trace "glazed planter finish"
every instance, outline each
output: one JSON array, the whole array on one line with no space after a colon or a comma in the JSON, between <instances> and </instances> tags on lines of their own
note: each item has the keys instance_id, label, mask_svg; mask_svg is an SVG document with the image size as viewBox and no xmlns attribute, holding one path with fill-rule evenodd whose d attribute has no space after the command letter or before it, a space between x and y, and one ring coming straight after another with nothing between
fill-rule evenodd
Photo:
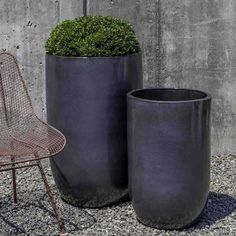
<instances>
[{"instance_id":1,"label":"glazed planter finish","mask_svg":"<svg viewBox=\"0 0 236 236\"><path fill-rule=\"evenodd\" d=\"M51 167L54 179L63 199L72 205L92 208L105 206L121 202L127 198L127 183L128 179L127 168L126 107L126 93L133 89L142 87L141 54L132 54L132 55L116 57L66 57L46 55L46 76L47 110L48 122L55 126L63 132L67 139L67 144L60 158L56 158L51 161Z\"/></svg>"},{"instance_id":2,"label":"glazed planter finish","mask_svg":"<svg viewBox=\"0 0 236 236\"><path fill-rule=\"evenodd\" d=\"M144 89L131 92L127 94L128 110L128 126L129 186L132 203L139 221L148 226L164 229L179 229L187 227L194 223L200 215L206 203L209 191L210 173L210 113L211 99L209 95L200 91L184 89Z\"/></svg>"}]
</instances>

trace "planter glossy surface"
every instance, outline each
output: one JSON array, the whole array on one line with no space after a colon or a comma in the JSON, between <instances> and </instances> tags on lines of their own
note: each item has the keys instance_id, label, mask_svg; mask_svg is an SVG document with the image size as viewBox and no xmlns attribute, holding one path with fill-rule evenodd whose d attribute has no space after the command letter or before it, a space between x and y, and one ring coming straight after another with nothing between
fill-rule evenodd
<instances>
[{"instance_id":1,"label":"planter glossy surface","mask_svg":"<svg viewBox=\"0 0 236 236\"><path fill-rule=\"evenodd\" d=\"M184 89L144 89L131 92L127 94L128 110L128 121L129 189L133 206L139 221L146 225L156 228L169 229L179 229L187 227L194 223L198 218L203 210L206 203L209 191L210 173L210 113L211 99L209 95L200 91Z\"/></svg>"},{"instance_id":2,"label":"planter glossy surface","mask_svg":"<svg viewBox=\"0 0 236 236\"><path fill-rule=\"evenodd\" d=\"M119 57L94 57L88 58L84 57L62 57L46 55L46 66L47 110L48 122L61 130L65 135L67 139L67 144L65 150L56 158L51 161L51 166L54 179L63 199L67 202L73 205L85 207L101 207L117 203L127 198L127 153L126 124L126 93L132 89L138 88L142 88L142 74L141 57L139 53L127 56Z\"/></svg>"}]
</instances>

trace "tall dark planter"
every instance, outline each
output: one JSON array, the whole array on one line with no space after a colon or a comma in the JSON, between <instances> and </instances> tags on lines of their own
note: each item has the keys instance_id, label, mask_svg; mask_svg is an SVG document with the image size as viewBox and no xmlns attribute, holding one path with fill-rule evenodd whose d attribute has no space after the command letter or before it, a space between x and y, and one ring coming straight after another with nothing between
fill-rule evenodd
<instances>
[{"instance_id":1,"label":"tall dark planter","mask_svg":"<svg viewBox=\"0 0 236 236\"><path fill-rule=\"evenodd\" d=\"M56 158L51 161L51 166L54 179L63 199L67 202L76 206L89 207L100 207L117 203L123 200L127 197L127 155L126 132L126 93L132 89L141 88L142 84L141 58L140 54L134 54L132 55L117 57L65 57L46 55L46 80L47 102L47 110L48 122L61 130L65 135L67 139L67 145L60 158Z\"/></svg>"},{"instance_id":2,"label":"tall dark planter","mask_svg":"<svg viewBox=\"0 0 236 236\"><path fill-rule=\"evenodd\" d=\"M211 98L205 93L200 91L184 89L144 89L131 92L127 94L128 108L128 134L129 174L129 186L132 203L138 219L146 225L157 228L170 229L178 229L190 226L200 215L206 203L209 190L210 166L210 112Z\"/></svg>"}]
</instances>

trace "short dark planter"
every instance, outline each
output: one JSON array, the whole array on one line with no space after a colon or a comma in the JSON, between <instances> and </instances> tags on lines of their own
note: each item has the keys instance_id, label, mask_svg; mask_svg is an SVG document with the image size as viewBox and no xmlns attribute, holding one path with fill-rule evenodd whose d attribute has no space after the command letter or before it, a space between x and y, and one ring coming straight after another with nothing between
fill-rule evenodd
<instances>
[{"instance_id":1,"label":"short dark planter","mask_svg":"<svg viewBox=\"0 0 236 236\"><path fill-rule=\"evenodd\" d=\"M200 91L184 89L144 89L131 92L127 94L128 108L128 128L129 182L129 189L133 206L139 221L146 225L157 228L168 229L179 229L187 227L194 223L201 213L206 203L209 191L210 165L210 113L211 99L209 95Z\"/></svg>"},{"instance_id":2,"label":"short dark planter","mask_svg":"<svg viewBox=\"0 0 236 236\"><path fill-rule=\"evenodd\" d=\"M46 54L46 80L47 102L47 110L48 122L54 125L64 133L67 139L67 144L60 158L56 158L51 161L51 166L54 179L63 199L67 202L73 205L85 207L101 207L117 203L127 198L127 177L128 179L127 168L126 107L126 93L132 89L138 88L142 87L141 54L132 54L127 56L113 57L66 57L50 55Z\"/></svg>"}]
</instances>

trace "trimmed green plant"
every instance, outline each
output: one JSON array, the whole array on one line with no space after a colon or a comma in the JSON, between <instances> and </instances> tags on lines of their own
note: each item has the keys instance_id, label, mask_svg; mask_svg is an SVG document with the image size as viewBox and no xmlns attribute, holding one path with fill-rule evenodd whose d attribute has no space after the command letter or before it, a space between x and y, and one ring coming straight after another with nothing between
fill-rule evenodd
<instances>
[{"instance_id":1,"label":"trimmed green plant","mask_svg":"<svg viewBox=\"0 0 236 236\"><path fill-rule=\"evenodd\" d=\"M46 42L45 47L48 54L60 56L75 56L90 57L105 56L120 56L129 54L136 53L140 50L138 41L135 35L135 33L131 25L120 19L108 16L85 16L71 20L66 20L56 26L52 31L49 37Z\"/></svg>"}]
</instances>

